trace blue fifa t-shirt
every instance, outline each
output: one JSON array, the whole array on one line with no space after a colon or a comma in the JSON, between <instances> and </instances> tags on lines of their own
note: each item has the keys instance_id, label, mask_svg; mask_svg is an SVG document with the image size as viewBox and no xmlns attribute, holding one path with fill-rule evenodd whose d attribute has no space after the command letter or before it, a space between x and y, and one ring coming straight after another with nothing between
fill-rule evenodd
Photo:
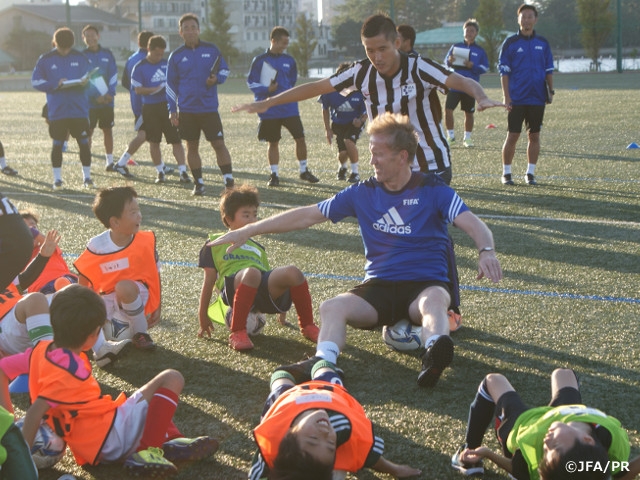
<instances>
[{"instance_id":1,"label":"blue fifa t-shirt","mask_svg":"<svg viewBox=\"0 0 640 480\"><path fill-rule=\"evenodd\" d=\"M469 209L455 191L444 183L437 175L414 172L408 184L399 192L389 192L374 177L346 188L331 198L317 204L325 217L335 223L347 217L355 217L359 225L365 251L365 280L373 278L396 281L448 281L447 247L448 243L447 224L452 223L458 215Z\"/></svg>"}]
</instances>

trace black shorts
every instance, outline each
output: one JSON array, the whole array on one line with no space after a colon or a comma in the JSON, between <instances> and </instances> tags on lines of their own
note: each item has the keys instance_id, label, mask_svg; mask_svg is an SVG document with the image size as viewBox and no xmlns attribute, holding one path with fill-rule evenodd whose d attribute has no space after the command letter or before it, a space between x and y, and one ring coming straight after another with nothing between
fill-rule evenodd
<instances>
[{"instance_id":1,"label":"black shorts","mask_svg":"<svg viewBox=\"0 0 640 480\"><path fill-rule=\"evenodd\" d=\"M101 129L111 129L114 125L114 107L102 107L98 108L91 108L89 112L89 117L91 131L97 126Z\"/></svg>"},{"instance_id":2,"label":"black shorts","mask_svg":"<svg viewBox=\"0 0 640 480\"><path fill-rule=\"evenodd\" d=\"M142 131L146 132L145 126L144 124L142 115L140 115L135 117L134 124L134 128L135 132Z\"/></svg>"},{"instance_id":3,"label":"black shorts","mask_svg":"<svg viewBox=\"0 0 640 480\"><path fill-rule=\"evenodd\" d=\"M168 144L180 144L181 140L177 128L171 123L166 101L153 104L144 104L142 110L143 124L147 127L145 128L146 136L146 140L151 143L161 143L163 133Z\"/></svg>"},{"instance_id":4,"label":"black shorts","mask_svg":"<svg viewBox=\"0 0 640 480\"><path fill-rule=\"evenodd\" d=\"M88 131L89 133L89 122L87 118L70 118L64 119L53 120L49 122L49 134L52 139L62 142L67 141L67 134L69 134L78 141L89 138Z\"/></svg>"},{"instance_id":5,"label":"black shorts","mask_svg":"<svg viewBox=\"0 0 640 480\"><path fill-rule=\"evenodd\" d=\"M346 151L345 139L347 139L351 141L355 144L358 140L364 126L364 123L360 128L355 127L352 123L346 124L342 124L332 123L331 127L332 131L336 136L336 142L339 152Z\"/></svg>"},{"instance_id":6,"label":"black shorts","mask_svg":"<svg viewBox=\"0 0 640 480\"><path fill-rule=\"evenodd\" d=\"M409 306L418 296L425 289L432 286L439 286L449 292L449 288L446 282L436 281L392 281L376 279L371 279L352 288L349 292L361 298L371 305L375 309L378 314L378 318L376 326L388 325L392 325L396 323L400 320L409 318Z\"/></svg>"},{"instance_id":7,"label":"black shorts","mask_svg":"<svg viewBox=\"0 0 640 480\"><path fill-rule=\"evenodd\" d=\"M461 105L461 110L471 113L475 113L475 99L471 96L463 92L450 90L448 94L447 93L445 108L450 110L454 110L460 102Z\"/></svg>"},{"instance_id":8,"label":"black shorts","mask_svg":"<svg viewBox=\"0 0 640 480\"><path fill-rule=\"evenodd\" d=\"M545 105L517 105L512 107L508 114L508 133L521 133L523 122L526 122L526 130L530 133L539 133L542 127L545 108Z\"/></svg>"},{"instance_id":9,"label":"black shorts","mask_svg":"<svg viewBox=\"0 0 640 480\"><path fill-rule=\"evenodd\" d=\"M281 127L283 126L287 129L294 139L304 138L304 129L299 115L293 117L275 119L264 119L260 121L258 129L258 139L261 141L266 141L270 143L275 142L279 142L281 138Z\"/></svg>"},{"instance_id":10,"label":"black shorts","mask_svg":"<svg viewBox=\"0 0 640 480\"><path fill-rule=\"evenodd\" d=\"M268 314L275 314L288 311L291 308L292 302L289 290L276 299L272 299L269 293L268 286L268 280L272 271L262 272L261 284L259 285L252 310ZM233 307L233 300L235 293L235 274L230 276L225 277L225 286L221 293L224 304Z\"/></svg>"},{"instance_id":11,"label":"black shorts","mask_svg":"<svg viewBox=\"0 0 640 480\"><path fill-rule=\"evenodd\" d=\"M178 128L181 139L187 141L199 141L201 131L203 132L206 140L210 142L224 139L223 130L221 120L218 112L195 113L179 112L179 124Z\"/></svg>"},{"instance_id":12,"label":"black shorts","mask_svg":"<svg viewBox=\"0 0 640 480\"><path fill-rule=\"evenodd\" d=\"M496 403L496 425L495 429L497 438L502 447L503 453L510 458L511 454L506 447L507 439L518 417L524 412L529 409L523 402L517 392L513 391L509 391L501 396ZM551 399L549 406L555 407L565 405L582 404L581 393L576 389L572 387L564 387L558 391L555 397Z\"/></svg>"}]
</instances>

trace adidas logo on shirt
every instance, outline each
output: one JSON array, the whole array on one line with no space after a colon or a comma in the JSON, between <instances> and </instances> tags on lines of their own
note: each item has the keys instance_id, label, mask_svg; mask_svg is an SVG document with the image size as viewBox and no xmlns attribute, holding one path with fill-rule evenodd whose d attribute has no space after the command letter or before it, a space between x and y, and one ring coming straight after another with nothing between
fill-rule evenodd
<instances>
[{"instance_id":1,"label":"adidas logo on shirt","mask_svg":"<svg viewBox=\"0 0 640 480\"><path fill-rule=\"evenodd\" d=\"M376 223L372 224L374 229L381 232L394 234L405 235L411 234L411 225L405 225L404 221L398 212L395 207L391 207Z\"/></svg>"},{"instance_id":2,"label":"adidas logo on shirt","mask_svg":"<svg viewBox=\"0 0 640 480\"><path fill-rule=\"evenodd\" d=\"M520 47L519 47L517 51L517 53L521 53L525 51Z\"/></svg>"},{"instance_id":3,"label":"adidas logo on shirt","mask_svg":"<svg viewBox=\"0 0 640 480\"><path fill-rule=\"evenodd\" d=\"M185 62L189 61L188 60L188 58L186 57L182 57L184 58L180 61Z\"/></svg>"},{"instance_id":4,"label":"adidas logo on shirt","mask_svg":"<svg viewBox=\"0 0 640 480\"><path fill-rule=\"evenodd\" d=\"M151 79L151 82L162 82L166 80L166 75L164 71L164 70L159 68L154 74Z\"/></svg>"}]
</instances>

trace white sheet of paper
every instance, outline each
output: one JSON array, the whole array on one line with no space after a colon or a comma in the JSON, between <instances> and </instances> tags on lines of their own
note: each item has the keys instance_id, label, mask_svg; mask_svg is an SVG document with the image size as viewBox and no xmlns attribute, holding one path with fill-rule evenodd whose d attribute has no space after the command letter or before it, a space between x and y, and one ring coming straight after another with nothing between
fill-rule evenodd
<instances>
[{"instance_id":1,"label":"white sheet of paper","mask_svg":"<svg viewBox=\"0 0 640 480\"><path fill-rule=\"evenodd\" d=\"M268 63L264 62L262 66L260 78L260 83L265 86L268 87L271 83L277 76L277 70Z\"/></svg>"},{"instance_id":2,"label":"white sheet of paper","mask_svg":"<svg viewBox=\"0 0 640 480\"><path fill-rule=\"evenodd\" d=\"M458 47L454 47L452 53L454 57L453 66L465 66L465 64L469 59L470 53L470 49L466 48Z\"/></svg>"},{"instance_id":3,"label":"white sheet of paper","mask_svg":"<svg viewBox=\"0 0 640 480\"><path fill-rule=\"evenodd\" d=\"M102 96L108 93L108 87L102 76L99 76L92 79L91 78L91 82L96 89L99 93Z\"/></svg>"}]
</instances>

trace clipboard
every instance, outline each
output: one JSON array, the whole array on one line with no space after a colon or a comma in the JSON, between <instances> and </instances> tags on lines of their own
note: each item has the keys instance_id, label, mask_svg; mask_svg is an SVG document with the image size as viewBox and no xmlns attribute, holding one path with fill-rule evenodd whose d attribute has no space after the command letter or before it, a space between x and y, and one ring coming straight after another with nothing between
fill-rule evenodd
<instances>
[{"instance_id":1,"label":"clipboard","mask_svg":"<svg viewBox=\"0 0 640 480\"><path fill-rule=\"evenodd\" d=\"M260 77L260 83L264 86L268 87L276 80L278 72L275 68L265 61L262 66Z\"/></svg>"},{"instance_id":2,"label":"clipboard","mask_svg":"<svg viewBox=\"0 0 640 480\"><path fill-rule=\"evenodd\" d=\"M79 78L66 80L57 88L61 89L71 88L73 87L80 86L84 83L95 74L99 71L99 67L95 67L95 68L87 72L86 74Z\"/></svg>"},{"instance_id":3,"label":"clipboard","mask_svg":"<svg viewBox=\"0 0 640 480\"><path fill-rule=\"evenodd\" d=\"M546 102L549 104L551 104L553 99L553 95L551 91L551 89L549 84L545 79Z\"/></svg>"},{"instance_id":4,"label":"clipboard","mask_svg":"<svg viewBox=\"0 0 640 480\"><path fill-rule=\"evenodd\" d=\"M210 76L217 75L220 69L221 60L221 56L218 56L215 60L210 70Z\"/></svg>"},{"instance_id":5,"label":"clipboard","mask_svg":"<svg viewBox=\"0 0 640 480\"><path fill-rule=\"evenodd\" d=\"M453 66L464 67L469 60L470 56L470 49L461 47L456 47L454 46L452 50L452 56L454 57L454 61L450 64Z\"/></svg>"}]
</instances>

